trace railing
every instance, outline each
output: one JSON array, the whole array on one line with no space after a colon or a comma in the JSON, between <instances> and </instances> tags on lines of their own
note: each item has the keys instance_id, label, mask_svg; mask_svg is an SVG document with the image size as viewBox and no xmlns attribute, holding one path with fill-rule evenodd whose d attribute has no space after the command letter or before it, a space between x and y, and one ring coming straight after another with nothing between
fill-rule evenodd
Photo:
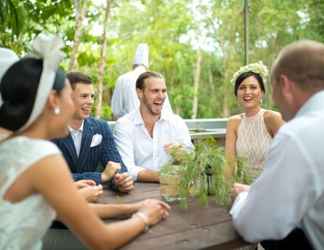
<instances>
[{"instance_id":1,"label":"railing","mask_svg":"<svg viewBox=\"0 0 324 250\"><path fill-rule=\"evenodd\" d=\"M193 139L197 138L201 138L205 137L212 136L216 138L224 138L226 133L226 127L228 119L224 118L215 118L211 119L185 119L185 121L189 129L191 136Z\"/></svg>"},{"instance_id":2,"label":"railing","mask_svg":"<svg viewBox=\"0 0 324 250\"><path fill-rule=\"evenodd\" d=\"M226 127L228 119L224 118L215 118L211 119L185 119L185 122L189 128L190 134L193 139L197 138L201 138L210 136L214 136L216 138L224 138L226 133ZM109 125L113 130L115 123L114 121L108 121Z\"/></svg>"}]
</instances>

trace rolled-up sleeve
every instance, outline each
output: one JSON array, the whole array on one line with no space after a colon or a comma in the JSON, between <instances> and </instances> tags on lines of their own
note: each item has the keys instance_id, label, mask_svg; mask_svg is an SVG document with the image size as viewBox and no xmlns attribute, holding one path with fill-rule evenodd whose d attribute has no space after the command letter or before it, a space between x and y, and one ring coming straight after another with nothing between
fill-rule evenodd
<instances>
[{"instance_id":1,"label":"rolled-up sleeve","mask_svg":"<svg viewBox=\"0 0 324 250\"><path fill-rule=\"evenodd\" d=\"M127 124L127 121L122 121L122 123L119 119L116 123L114 130L114 136L117 147L122 159L128 170L128 172L132 177L134 181L136 181L138 176L138 173L144 169L143 167L137 166L136 167L134 153L134 148L132 136L132 132L133 130L131 124Z\"/></svg>"},{"instance_id":2,"label":"rolled-up sleeve","mask_svg":"<svg viewBox=\"0 0 324 250\"><path fill-rule=\"evenodd\" d=\"M101 157L102 165L105 166L110 161L116 162L121 164L121 168L118 172L127 172L128 170L121 158L121 157L115 143L111 128L110 130L110 127L107 122L103 122L102 124L103 142L103 149Z\"/></svg>"}]
</instances>

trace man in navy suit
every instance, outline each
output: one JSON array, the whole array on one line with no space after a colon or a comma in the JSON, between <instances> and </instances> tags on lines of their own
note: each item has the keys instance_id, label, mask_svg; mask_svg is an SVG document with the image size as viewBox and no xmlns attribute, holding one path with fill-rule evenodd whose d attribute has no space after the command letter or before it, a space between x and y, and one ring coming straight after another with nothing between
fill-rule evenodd
<instances>
[{"instance_id":1,"label":"man in navy suit","mask_svg":"<svg viewBox=\"0 0 324 250\"><path fill-rule=\"evenodd\" d=\"M108 182L113 189L123 192L128 192L134 188L133 181L131 177L127 174L127 169L123 163L117 150L111 130L107 122L102 120L90 117L94 97L94 93L91 79L87 76L79 72L72 72L67 74L67 77L70 82L73 91L72 95L76 110L72 119L69 125L70 132L68 137L61 139L56 139L52 141L59 147L62 152L64 157L68 164L75 180L88 179L92 179L98 184Z\"/></svg>"}]
</instances>

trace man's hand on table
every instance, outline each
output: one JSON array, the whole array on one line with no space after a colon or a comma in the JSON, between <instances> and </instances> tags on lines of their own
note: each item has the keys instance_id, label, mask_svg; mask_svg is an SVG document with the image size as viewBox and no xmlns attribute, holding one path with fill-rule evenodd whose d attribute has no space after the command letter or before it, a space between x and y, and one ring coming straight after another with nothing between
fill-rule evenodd
<instances>
[{"instance_id":1,"label":"man's hand on table","mask_svg":"<svg viewBox=\"0 0 324 250\"><path fill-rule=\"evenodd\" d=\"M115 162L111 161L107 161L109 162L107 163L104 170L101 174L101 179L103 183L108 181L112 179L119 169L121 168L120 163Z\"/></svg>"},{"instance_id":2,"label":"man's hand on table","mask_svg":"<svg viewBox=\"0 0 324 250\"><path fill-rule=\"evenodd\" d=\"M127 174L129 173L125 173L125 172L123 173L116 173L114 177L114 182L120 192L130 192L133 188L134 190L134 183L132 177Z\"/></svg>"}]
</instances>

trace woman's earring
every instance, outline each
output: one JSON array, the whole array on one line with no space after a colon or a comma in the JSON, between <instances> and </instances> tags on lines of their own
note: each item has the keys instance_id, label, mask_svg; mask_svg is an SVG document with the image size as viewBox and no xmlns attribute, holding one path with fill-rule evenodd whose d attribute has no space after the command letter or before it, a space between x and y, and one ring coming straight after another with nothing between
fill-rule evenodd
<instances>
[{"instance_id":1,"label":"woman's earring","mask_svg":"<svg viewBox=\"0 0 324 250\"><path fill-rule=\"evenodd\" d=\"M53 111L55 115L59 115L60 113L61 112L59 107L54 107L54 110Z\"/></svg>"}]
</instances>

